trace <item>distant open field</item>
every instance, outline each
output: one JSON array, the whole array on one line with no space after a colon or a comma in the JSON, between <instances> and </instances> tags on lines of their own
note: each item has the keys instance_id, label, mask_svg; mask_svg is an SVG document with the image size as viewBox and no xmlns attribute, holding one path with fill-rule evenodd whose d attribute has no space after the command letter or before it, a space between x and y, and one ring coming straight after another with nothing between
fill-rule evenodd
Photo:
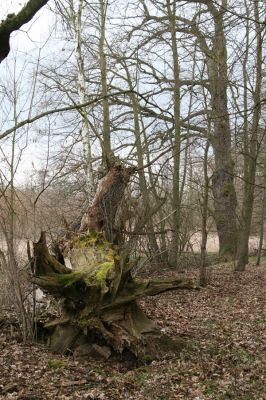
<instances>
[{"instance_id":1,"label":"distant open field","mask_svg":"<svg viewBox=\"0 0 266 400\"><path fill-rule=\"evenodd\" d=\"M217 233L212 233L208 235L207 246L207 252L214 253L219 251L219 241ZM201 234L198 232L191 236L190 243L193 249L193 251L198 252L200 251L201 238ZM22 239L18 239L17 241L16 239L16 249L19 256L21 256L25 257L26 255L26 251L27 241ZM250 252L251 252L255 251L258 247L259 239L259 237L255 236L251 236L249 241L250 247ZM2 250L6 250L6 245L5 241L0 239L0 247Z\"/></svg>"},{"instance_id":2,"label":"distant open field","mask_svg":"<svg viewBox=\"0 0 266 400\"><path fill-rule=\"evenodd\" d=\"M216 233L212 233L208 235L207 246L207 252L211 252L211 253L220 251L219 250L219 241L218 236ZM195 233L191 238L191 244L195 252L200 251L201 238L201 234L199 233ZM251 252L252 252L258 248L259 239L260 238L255 236L251 236L249 241L250 251Z\"/></svg>"}]
</instances>

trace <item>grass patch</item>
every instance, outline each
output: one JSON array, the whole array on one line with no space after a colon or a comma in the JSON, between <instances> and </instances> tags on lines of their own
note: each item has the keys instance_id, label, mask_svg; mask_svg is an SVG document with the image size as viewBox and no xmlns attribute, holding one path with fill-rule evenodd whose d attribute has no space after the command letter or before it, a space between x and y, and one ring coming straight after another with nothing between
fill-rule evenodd
<instances>
[{"instance_id":1,"label":"grass patch","mask_svg":"<svg viewBox=\"0 0 266 400\"><path fill-rule=\"evenodd\" d=\"M199 268L199 267L201 263L201 254L198 252L184 252L178 256L178 268L181 269ZM213 253L209 252L206 256L206 266L209 266L219 264L223 262L227 262L228 261L226 257L221 256L217 253Z\"/></svg>"},{"instance_id":2,"label":"grass patch","mask_svg":"<svg viewBox=\"0 0 266 400\"><path fill-rule=\"evenodd\" d=\"M253 354L240 347L234 347L231 352L232 361L237 365L242 366L242 365L246 366L250 366L254 364L255 360L255 358Z\"/></svg>"},{"instance_id":3,"label":"grass patch","mask_svg":"<svg viewBox=\"0 0 266 400\"><path fill-rule=\"evenodd\" d=\"M250 255L249 258L249 263L251 264L255 264L257 259L257 255L253 254L254 255ZM261 256L260 263L262 264L266 264L266 255L262 255L264 256Z\"/></svg>"}]
</instances>

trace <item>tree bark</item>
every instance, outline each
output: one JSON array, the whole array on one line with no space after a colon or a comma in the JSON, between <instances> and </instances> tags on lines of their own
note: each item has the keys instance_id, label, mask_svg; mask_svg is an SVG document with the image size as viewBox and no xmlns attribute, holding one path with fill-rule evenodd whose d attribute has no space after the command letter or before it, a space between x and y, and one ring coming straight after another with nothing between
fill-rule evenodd
<instances>
[{"instance_id":1,"label":"tree bark","mask_svg":"<svg viewBox=\"0 0 266 400\"><path fill-rule=\"evenodd\" d=\"M204 153L204 166L203 164L204 172L204 182L202 208L202 218L201 241L201 258L199 278L199 282L200 286L206 286L207 284L206 258L206 249L208 233L207 230L208 208L209 190L208 165L208 158L209 142L207 142L206 147Z\"/></svg>"},{"instance_id":2,"label":"tree bark","mask_svg":"<svg viewBox=\"0 0 266 400\"><path fill-rule=\"evenodd\" d=\"M262 29L259 23L259 15L258 2L254 0L254 11L256 22L256 83L253 95L254 108L252 125L249 143L245 146L244 161L245 165L244 172L244 196L240 220L240 229L238 241L236 271L244 271L245 267L248 262L249 248L249 240L253 210L255 185L257 164L257 159L259 151L258 134L261 111L260 98L261 100L262 72L263 59L262 50L263 41L262 36ZM247 136L244 140L248 141Z\"/></svg>"},{"instance_id":3,"label":"tree bark","mask_svg":"<svg viewBox=\"0 0 266 400\"><path fill-rule=\"evenodd\" d=\"M74 9L72 9L73 26L76 44L75 54L77 66L78 78L78 91L79 97L81 104L85 104L88 99L86 91L86 81L88 78L85 73L84 57L82 51L82 29L83 31L82 19L84 4L84 0L79 0L78 5L78 9L76 13ZM82 117L82 121L81 134L83 146L83 150L85 162L86 186L87 195L90 200L94 197L95 191L94 176L93 172L92 157L91 145L90 136L89 115L86 107L82 107L80 110Z\"/></svg>"},{"instance_id":4,"label":"tree bark","mask_svg":"<svg viewBox=\"0 0 266 400\"><path fill-rule=\"evenodd\" d=\"M64 248L64 256L69 259L73 269L69 269L60 263L49 253L44 232L38 242L34 244L35 275L31 277L32 282L62 301L62 314L60 318L47 324L46 328L50 333L50 345L53 350L64 353L70 350L79 351L80 347L90 343L107 346L117 352L129 351L137 357L141 357L148 352L153 357L159 352L162 341L165 345L165 338L155 324L149 320L139 306L137 300L145 296L152 296L169 290L193 288L192 282L182 278L154 281L150 280L140 281L132 278L131 270L134 265L130 260L126 251L113 243L115 227L115 217L121 201L126 186L134 169L117 166L112 168L101 181L93 203L84 214L79 232L73 235Z\"/></svg>"},{"instance_id":5,"label":"tree bark","mask_svg":"<svg viewBox=\"0 0 266 400\"><path fill-rule=\"evenodd\" d=\"M99 14L100 23L99 52L99 57L101 76L101 87L103 99L102 103L103 111L103 137L102 148L104 168L105 167L107 171L111 161L112 155L111 138L110 123L109 100L107 95L108 91L107 76L107 67L105 49L105 36L106 16L108 4L108 1L104 0L100 0L99 7L100 16Z\"/></svg>"},{"instance_id":6,"label":"tree bark","mask_svg":"<svg viewBox=\"0 0 266 400\"><path fill-rule=\"evenodd\" d=\"M210 95L212 112L210 116L212 122L213 132L208 138L214 150L215 164L212 187L214 200L215 217L219 241L219 250L220 254L234 257L236 252L237 240L236 207L237 203L234 182L234 165L231 152L231 135L227 99L228 80L227 75L228 71L227 60L227 49L223 17L226 10L226 1L223 0L221 6L215 4L210 0L206 0L201 3L205 4L213 20L214 26L214 34L210 41L206 40L206 36L194 19L190 20L182 17L174 17L181 22L180 28L176 23L175 30L190 34L195 36L197 44L204 55L206 61L209 84L207 86L203 79L201 84L208 88ZM191 0L191 3L199 3L195 0Z\"/></svg>"},{"instance_id":7,"label":"tree bark","mask_svg":"<svg viewBox=\"0 0 266 400\"><path fill-rule=\"evenodd\" d=\"M266 130L265 128L264 135L264 143L263 148L264 146L263 159L263 187L262 204L260 220L259 244L258 247L257 255L256 260L256 266L259 266L260 264L263 247L264 237L265 216L266 208L266 136Z\"/></svg>"},{"instance_id":8,"label":"tree bark","mask_svg":"<svg viewBox=\"0 0 266 400\"><path fill-rule=\"evenodd\" d=\"M212 111L212 115L214 131L211 141L214 150L215 162L215 170L213 176L212 187L214 199L215 217L219 239L219 251L221 255L235 256L236 250L237 235L236 218L236 194L234 184L234 167L231 152L231 135L227 102L227 90L228 86L227 69L227 55L226 40L223 25L223 9L216 9L209 1L208 6L213 18L215 26L215 31L212 50L207 59L208 72L210 81L210 88Z\"/></svg>"},{"instance_id":9,"label":"tree bark","mask_svg":"<svg viewBox=\"0 0 266 400\"><path fill-rule=\"evenodd\" d=\"M81 221L80 232L103 232L105 239L111 242L114 242L116 233L115 224L115 219L117 211L123 197L124 191L129 181L130 177L134 173L134 168L124 168L120 166L114 166L109 171L104 178L101 179L99 183L98 190L90 207L86 211Z\"/></svg>"},{"instance_id":10,"label":"tree bark","mask_svg":"<svg viewBox=\"0 0 266 400\"><path fill-rule=\"evenodd\" d=\"M173 67L174 89L173 93L174 115L174 136L173 140L174 144L173 157L173 175L172 198L172 223L173 229L169 253L169 262L173 267L177 267L178 253L180 237L180 164L181 142L180 117L180 83L179 58L177 46L176 29L176 2L171 3L169 0L167 0L167 9L169 21L169 28L171 35L171 52Z\"/></svg>"}]
</instances>

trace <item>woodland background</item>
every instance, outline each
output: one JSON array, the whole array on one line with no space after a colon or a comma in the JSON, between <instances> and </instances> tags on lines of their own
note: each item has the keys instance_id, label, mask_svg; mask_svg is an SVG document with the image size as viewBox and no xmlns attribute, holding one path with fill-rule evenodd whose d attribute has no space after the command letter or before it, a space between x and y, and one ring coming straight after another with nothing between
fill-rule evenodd
<instances>
[{"instance_id":1,"label":"woodland background","mask_svg":"<svg viewBox=\"0 0 266 400\"><path fill-rule=\"evenodd\" d=\"M17 327L25 341L30 337L28 320L36 323L41 293L23 276L28 263L27 244L38 240L41 231L46 231L49 242L56 242L65 232L72 231L95 195L98 182L114 164L137 168L127 188L116 223L123 242L129 244L132 258L137 261L136 274L147 276L184 273L198 281L202 287L209 283L215 294L207 291L162 297L163 305L168 298L172 308L175 301L194 306L189 324L205 310L208 316L212 294L219 304L211 309L213 314L211 331L214 335L227 329L219 326L218 312L230 319L229 302L233 315L243 309L244 319L240 324L244 337L248 337L255 326L244 320L253 316L257 322L258 336L262 338L265 321L265 308L262 282L266 278L263 268L249 266L263 264L266 198L265 61L266 3L260 0L200 0L194 1L112 0L55 0L38 2L45 7L26 25L19 24L16 14L23 19L21 10L34 2L10 3L9 7L2 6L0 66L0 204L1 264L0 303L1 313L11 312ZM257 355L264 349L262 340L253 352L249 339L243 339L244 353L238 352L242 344L237 332L230 343L237 342L239 370L230 373L229 384L235 386L229 394L221 394L221 386L216 376L212 377L206 393L195 380L199 394L179 391L176 398L206 399L213 398L265 399L260 385L265 376L256 363ZM260 376L253 387L248 387L247 394L238 382L248 364ZM171 336L171 317L176 328L180 316L170 315L168 322L164 321L159 306L149 312L161 322ZM229 353L213 355L225 369L234 351L231 347ZM125 384L125 391L139 387L131 374ZM196 354L188 353L183 356L191 369ZM195 340L205 343L197 324ZM10 40L11 51L6 45L6 35L14 31ZM250 269L240 278L231 271L243 272L248 265ZM207 365L203 349L200 368ZM249 300L254 307L252 312L247 309ZM175 374L168 371L172 383ZM190 335L195 334L194 328L190 326ZM152 371L155 382L158 371ZM219 295L225 302L219 303ZM206 371L204 379L210 379Z\"/></svg>"}]
</instances>

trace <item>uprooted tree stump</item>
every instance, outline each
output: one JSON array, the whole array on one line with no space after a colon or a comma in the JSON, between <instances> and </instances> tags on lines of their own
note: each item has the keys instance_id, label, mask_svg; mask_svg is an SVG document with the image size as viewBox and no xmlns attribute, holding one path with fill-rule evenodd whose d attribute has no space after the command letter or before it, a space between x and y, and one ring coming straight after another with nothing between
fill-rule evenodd
<instances>
[{"instance_id":1,"label":"uprooted tree stump","mask_svg":"<svg viewBox=\"0 0 266 400\"><path fill-rule=\"evenodd\" d=\"M131 272L133 265L128 254L118 244L114 244L115 227L115 217L125 189L134 169L117 166L112 168L100 182L94 201L84 214L79 231L72 234L71 238L66 241L64 253L64 257L57 258L49 253L45 233L41 234L40 240L34 244L34 274L30 279L42 289L53 295L57 299L61 299L62 313L60 318L50 322L46 326L49 332L49 343L52 350L62 353L72 351L91 354L95 350L108 359L111 350L120 353L129 352L138 357L149 357L154 358L169 342L159 329L145 314L138 305L138 299L147 296L152 296L169 290L193 288L193 284L188 280L182 278L157 281L149 280L144 281L133 279ZM67 258L72 268L64 265ZM174 346L174 342L170 342L170 347Z\"/></svg>"}]
</instances>

